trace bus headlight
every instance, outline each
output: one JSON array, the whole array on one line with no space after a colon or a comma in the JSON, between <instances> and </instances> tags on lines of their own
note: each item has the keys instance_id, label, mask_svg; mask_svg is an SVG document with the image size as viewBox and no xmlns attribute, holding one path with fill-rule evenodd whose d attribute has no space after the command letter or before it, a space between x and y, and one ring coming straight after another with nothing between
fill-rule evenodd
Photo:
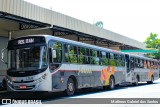
<instances>
[{"instance_id":1,"label":"bus headlight","mask_svg":"<svg viewBox=\"0 0 160 107\"><path fill-rule=\"evenodd\" d=\"M7 77L6 81L7 79L7 83L12 85L14 83L9 79Z\"/></svg>"},{"instance_id":2,"label":"bus headlight","mask_svg":"<svg viewBox=\"0 0 160 107\"><path fill-rule=\"evenodd\" d=\"M42 80L46 79L47 74L46 73L39 78L34 81L36 82L42 82Z\"/></svg>"},{"instance_id":3,"label":"bus headlight","mask_svg":"<svg viewBox=\"0 0 160 107\"><path fill-rule=\"evenodd\" d=\"M42 78L41 77L33 81L36 83L38 82L38 83L42 81Z\"/></svg>"},{"instance_id":4,"label":"bus headlight","mask_svg":"<svg viewBox=\"0 0 160 107\"><path fill-rule=\"evenodd\" d=\"M46 79L47 74L45 73L46 74L42 75L42 79Z\"/></svg>"}]
</instances>

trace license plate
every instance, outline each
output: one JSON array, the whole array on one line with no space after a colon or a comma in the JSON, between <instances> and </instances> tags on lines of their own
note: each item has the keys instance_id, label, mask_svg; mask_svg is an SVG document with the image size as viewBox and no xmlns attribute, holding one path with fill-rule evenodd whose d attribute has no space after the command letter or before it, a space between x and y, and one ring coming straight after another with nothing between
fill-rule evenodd
<instances>
[{"instance_id":1,"label":"license plate","mask_svg":"<svg viewBox=\"0 0 160 107\"><path fill-rule=\"evenodd\" d=\"M19 86L20 89L26 89L28 87L24 85L23 86Z\"/></svg>"}]
</instances>

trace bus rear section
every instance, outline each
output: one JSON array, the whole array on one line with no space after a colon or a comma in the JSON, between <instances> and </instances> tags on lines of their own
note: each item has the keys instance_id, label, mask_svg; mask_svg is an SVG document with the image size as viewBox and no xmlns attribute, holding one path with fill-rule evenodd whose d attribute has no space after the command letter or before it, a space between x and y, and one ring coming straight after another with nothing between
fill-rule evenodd
<instances>
[{"instance_id":1,"label":"bus rear section","mask_svg":"<svg viewBox=\"0 0 160 107\"><path fill-rule=\"evenodd\" d=\"M126 63L127 61L126 66L127 72L126 77L126 81L127 81L134 84L134 85L138 85L138 82L142 82L153 83L153 81L159 79L158 68L158 61L153 59L144 57L142 56L132 55L126 54Z\"/></svg>"}]
</instances>

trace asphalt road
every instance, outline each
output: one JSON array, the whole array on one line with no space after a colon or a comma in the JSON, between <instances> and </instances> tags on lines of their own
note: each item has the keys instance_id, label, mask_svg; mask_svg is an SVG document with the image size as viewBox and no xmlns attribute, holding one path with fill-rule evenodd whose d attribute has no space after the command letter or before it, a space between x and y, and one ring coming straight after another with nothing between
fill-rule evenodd
<instances>
[{"instance_id":1,"label":"asphalt road","mask_svg":"<svg viewBox=\"0 0 160 107\"><path fill-rule=\"evenodd\" d=\"M74 97L75 98L160 98L160 79L156 81L152 84L140 83L139 86L130 86L120 87L114 90L108 91L91 93L91 94L89 93L85 95L82 95Z\"/></svg>"},{"instance_id":2,"label":"asphalt road","mask_svg":"<svg viewBox=\"0 0 160 107\"><path fill-rule=\"evenodd\" d=\"M35 93L9 93L5 91L1 91L0 94L0 102L1 100L2 99L6 99L25 100L40 100L45 104L60 104L64 103L68 104L77 104L75 103L81 104L85 103L83 104L89 103L94 104L99 103L94 100L88 98L97 98L99 101L99 98L103 98L103 100L109 98L113 99L116 98L137 98L160 98L160 79L156 81L155 80L153 84L140 83L139 86L122 86L118 87L114 90L109 90L101 89L87 89L79 90L74 96L70 97L66 96L65 94L61 92L57 93L41 93L43 92ZM152 107L156 107L160 106L160 104L153 104ZM127 107L129 106L124 106L124 104L117 105L116 103L117 107L121 106L123 107ZM145 107L149 106L150 107L152 105L150 104L145 106ZM131 105L134 107L136 104ZM113 106L113 104L110 105ZM142 107L142 104L141 105Z\"/></svg>"}]
</instances>

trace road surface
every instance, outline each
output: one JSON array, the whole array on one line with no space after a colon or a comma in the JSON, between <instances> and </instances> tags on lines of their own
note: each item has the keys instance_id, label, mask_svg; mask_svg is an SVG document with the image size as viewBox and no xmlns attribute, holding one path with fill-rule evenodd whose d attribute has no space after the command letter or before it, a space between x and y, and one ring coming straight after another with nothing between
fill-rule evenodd
<instances>
[{"instance_id":1,"label":"road surface","mask_svg":"<svg viewBox=\"0 0 160 107\"><path fill-rule=\"evenodd\" d=\"M77 92L75 96L69 97L62 93L52 93L48 94L44 93L26 93L28 94L20 93L10 93L3 91L4 92L0 92L0 98L3 99L9 99L7 98L16 99L20 99L24 100L25 99L30 100L34 99L36 100L40 100L45 104L55 104L60 103L58 104L65 103L73 103L77 102L77 98L78 98L78 102L83 103L89 103L89 101L92 100L88 98L98 98L96 99L103 98L105 99L110 98L120 98L118 99L124 98L128 99L129 98L160 98L160 79L156 81L155 80L153 84L140 83L139 86L122 86L118 87L114 90L95 89L84 89ZM160 107L160 104L110 104L106 107L110 106L119 107L134 107L139 106L144 107ZM99 103L97 102L92 102L95 103ZM48 106L46 105L41 105L44 106ZM93 106L98 106L96 105L95 105ZM4 106L6 106L5 104ZM59 104L58 106L60 106ZM71 100L68 100L69 99Z\"/></svg>"}]
</instances>

